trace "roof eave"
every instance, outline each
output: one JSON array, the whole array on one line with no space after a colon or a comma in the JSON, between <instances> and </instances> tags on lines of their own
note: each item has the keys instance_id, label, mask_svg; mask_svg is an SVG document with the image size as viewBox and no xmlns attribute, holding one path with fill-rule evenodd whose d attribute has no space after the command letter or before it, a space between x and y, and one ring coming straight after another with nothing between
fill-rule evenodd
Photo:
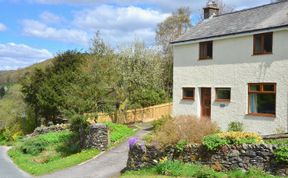
<instances>
[{"instance_id":1,"label":"roof eave","mask_svg":"<svg viewBox=\"0 0 288 178\"><path fill-rule=\"evenodd\" d=\"M231 33L219 35L210 36L199 38L189 39L187 40L173 41L169 43L173 45L175 44L179 44L183 43L192 42L198 41L211 39L225 37L229 36L233 36L243 34L257 32L270 30L274 30L275 29L288 27L288 24L283 25L277 26L265 28L252 30L245 31L233 33Z\"/></svg>"}]
</instances>

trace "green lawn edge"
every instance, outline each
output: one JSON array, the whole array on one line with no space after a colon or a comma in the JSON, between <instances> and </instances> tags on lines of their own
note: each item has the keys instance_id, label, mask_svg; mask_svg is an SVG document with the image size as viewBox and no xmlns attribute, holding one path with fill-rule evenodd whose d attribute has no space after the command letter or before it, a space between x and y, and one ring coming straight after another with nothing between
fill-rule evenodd
<instances>
[{"instance_id":1,"label":"green lawn edge","mask_svg":"<svg viewBox=\"0 0 288 178\"><path fill-rule=\"evenodd\" d=\"M71 167L77 165L93 158L99 154L100 152L99 150L95 149L84 150L79 153L74 154L59 160L56 160L48 163L42 164L38 164L33 162L28 158L31 156L22 154L21 152L13 148L8 151L8 154L13 161L19 168L32 175L38 176L47 174L51 173Z\"/></svg>"}]
</instances>

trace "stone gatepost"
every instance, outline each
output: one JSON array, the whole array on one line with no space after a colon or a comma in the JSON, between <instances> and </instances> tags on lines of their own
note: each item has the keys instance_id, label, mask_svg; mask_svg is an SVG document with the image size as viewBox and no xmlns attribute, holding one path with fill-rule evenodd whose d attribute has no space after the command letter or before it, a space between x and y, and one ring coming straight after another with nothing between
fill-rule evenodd
<instances>
[{"instance_id":1,"label":"stone gatepost","mask_svg":"<svg viewBox=\"0 0 288 178\"><path fill-rule=\"evenodd\" d=\"M84 144L86 148L95 148L100 150L103 151L108 148L109 142L109 137L108 128L105 124L97 123L98 124L93 124L88 127L87 133L85 139L85 144Z\"/></svg>"}]
</instances>

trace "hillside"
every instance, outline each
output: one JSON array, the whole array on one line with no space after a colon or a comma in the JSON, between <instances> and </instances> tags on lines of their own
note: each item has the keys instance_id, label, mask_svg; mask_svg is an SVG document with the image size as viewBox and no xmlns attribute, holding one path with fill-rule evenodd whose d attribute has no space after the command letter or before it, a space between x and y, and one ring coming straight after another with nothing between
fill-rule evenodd
<instances>
[{"instance_id":1,"label":"hillside","mask_svg":"<svg viewBox=\"0 0 288 178\"><path fill-rule=\"evenodd\" d=\"M0 71L0 86L1 84L10 83L17 83L21 77L28 73L32 71L36 68L42 68L42 69L52 64L52 59L48 59L48 60L30 66L22 69L6 71Z\"/></svg>"}]
</instances>

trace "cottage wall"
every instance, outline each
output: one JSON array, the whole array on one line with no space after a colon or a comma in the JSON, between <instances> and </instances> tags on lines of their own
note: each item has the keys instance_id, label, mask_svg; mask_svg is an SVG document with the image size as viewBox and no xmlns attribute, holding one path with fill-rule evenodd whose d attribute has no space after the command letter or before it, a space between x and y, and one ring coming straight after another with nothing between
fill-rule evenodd
<instances>
[{"instance_id":1,"label":"cottage wall","mask_svg":"<svg viewBox=\"0 0 288 178\"><path fill-rule=\"evenodd\" d=\"M212 87L211 114L212 121L216 121L223 130L226 130L229 122L238 121L243 123L246 131L254 131L263 134L271 134L281 131L288 132L288 40L288 30L275 31L273 35L273 54L253 56L253 34L246 36L241 36L223 39L213 40L213 60L203 60L199 61L199 43L180 45L174 45L174 83L173 106L173 115L195 115L200 117L201 110L200 103L200 87ZM270 82L277 83L276 104L276 117L266 117L252 116L248 115L248 83L259 83L261 82ZM227 87L231 88L231 103L223 103L215 102L215 87ZM182 100L182 87L195 87L195 101L190 101Z\"/></svg>"}]
</instances>

